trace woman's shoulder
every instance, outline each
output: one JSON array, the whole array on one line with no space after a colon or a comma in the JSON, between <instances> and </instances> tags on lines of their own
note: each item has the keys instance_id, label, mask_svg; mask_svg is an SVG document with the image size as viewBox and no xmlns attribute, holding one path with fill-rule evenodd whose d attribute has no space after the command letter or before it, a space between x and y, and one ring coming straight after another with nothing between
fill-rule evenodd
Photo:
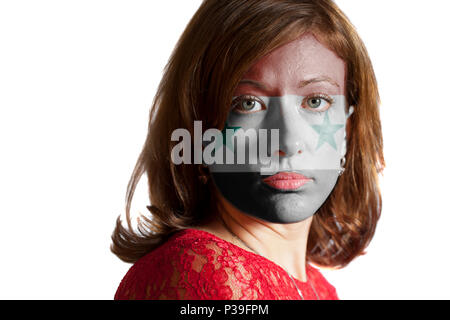
<instances>
[{"instance_id":1,"label":"woman's shoulder","mask_svg":"<svg viewBox=\"0 0 450 320\"><path fill-rule=\"evenodd\" d=\"M185 229L175 233L158 247L142 257L133 265L132 269L135 268L148 267L156 263L172 262L177 258L184 258L192 253L198 253L207 255L212 253L206 249L216 246L217 242L213 235L209 234L209 233L194 229Z\"/></svg>"},{"instance_id":2,"label":"woman's shoulder","mask_svg":"<svg viewBox=\"0 0 450 320\"><path fill-rule=\"evenodd\" d=\"M204 266L206 262L219 262L217 258L219 255L224 256L232 256L237 253L236 247L228 242L208 232L196 229L186 229L177 232L170 237L167 241L157 248L137 261L133 267L136 268L147 268L155 266L159 267L163 264L167 263L173 265L177 263L182 263L178 266L189 270L194 269L198 271Z\"/></svg>"},{"instance_id":3,"label":"woman's shoulder","mask_svg":"<svg viewBox=\"0 0 450 320\"><path fill-rule=\"evenodd\" d=\"M137 261L129 270L123 279L115 295L115 299L228 299L232 299L233 293L229 286L224 284L229 280L230 267L238 262L239 257L235 255L235 248L231 246L225 241L207 232L194 229L187 229L178 232L173 235L163 244Z\"/></svg>"}]
</instances>

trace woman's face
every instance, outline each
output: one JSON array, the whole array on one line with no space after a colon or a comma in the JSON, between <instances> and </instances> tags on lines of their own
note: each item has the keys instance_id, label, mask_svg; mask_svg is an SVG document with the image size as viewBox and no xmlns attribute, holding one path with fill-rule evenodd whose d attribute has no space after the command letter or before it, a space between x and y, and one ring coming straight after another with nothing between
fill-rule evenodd
<instances>
[{"instance_id":1,"label":"woman's face","mask_svg":"<svg viewBox=\"0 0 450 320\"><path fill-rule=\"evenodd\" d=\"M257 133L267 129L268 135L258 135L256 140L230 140L230 136L224 135L223 147L233 151L235 158L240 145L247 151L244 164L214 164L209 166L215 183L223 197L236 208L249 215L274 223L292 223L302 221L312 216L325 201L335 186L339 175L340 161L346 151L346 108L345 93L346 65L338 56L323 45L312 34L306 34L300 38L281 47L261 59L251 67L243 77L234 95L227 121L227 128L233 128L233 132L253 130ZM252 144L257 144L255 150L268 150L265 156L277 156L275 165L269 175L262 173L263 164L259 152L256 161L250 161ZM270 133L278 131L278 145L274 151L270 149L277 136Z\"/></svg>"}]
</instances>

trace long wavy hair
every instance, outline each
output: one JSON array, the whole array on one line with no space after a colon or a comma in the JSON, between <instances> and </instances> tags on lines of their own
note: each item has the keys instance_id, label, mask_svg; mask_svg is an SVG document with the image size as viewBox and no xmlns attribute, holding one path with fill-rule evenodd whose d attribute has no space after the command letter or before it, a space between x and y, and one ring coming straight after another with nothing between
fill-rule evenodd
<instances>
[{"instance_id":1,"label":"long wavy hair","mask_svg":"<svg viewBox=\"0 0 450 320\"><path fill-rule=\"evenodd\" d=\"M233 94L242 76L255 62L275 49L298 38L307 32L311 33L345 62L347 67L346 88L346 97L349 104L355 106L355 112L349 121L350 129L348 139L346 171L339 179L332 193L314 216L309 235L307 257L308 261L321 266L340 268L362 254L372 239L380 216L382 204L378 181L378 176L384 167L382 134L379 113L379 97L376 79L367 50L352 24L332 0L204 0L182 35L175 48L166 67L151 108L147 137L128 185L126 201L126 227L118 217L112 237L111 251L125 262L134 262L166 241L174 232L199 225L217 212L218 195L211 178L205 183L198 178L204 174L201 165L174 165L171 160L171 151L175 144L171 139L172 132L179 128L186 128L193 137L194 121L202 121L203 129L224 127ZM145 173L148 180L150 206L148 215L141 215L138 220L137 230L133 230L130 212L131 202L138 183Z\"/></svg>"}]
</instances>

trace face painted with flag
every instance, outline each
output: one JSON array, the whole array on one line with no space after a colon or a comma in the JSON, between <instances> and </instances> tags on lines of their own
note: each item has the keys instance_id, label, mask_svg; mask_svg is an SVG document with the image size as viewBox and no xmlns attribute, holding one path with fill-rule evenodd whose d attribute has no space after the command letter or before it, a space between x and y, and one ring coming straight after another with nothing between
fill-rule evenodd
<instances>
[{"instance_id":1,"label":"face painted with flag","mask_svg":"<svg viewBox=\"0 0 450 320\"><path fill-rule=\"evenodd\" d=\"M342 159L346 152L346 125L353 108L348 108L345 98L345 87L346 67L344 62L332 51L323 45L311 34L307 34L302 37L277 49L254 64L242 79L235 93L225 128L222 132L222 138L215 141L215 154L223 160L209 166L215 183L223 197L238 210L269 222L278 223L289 223L300 222L314 215L330 194L338 179Z\"/></svg>"}]
</instances>

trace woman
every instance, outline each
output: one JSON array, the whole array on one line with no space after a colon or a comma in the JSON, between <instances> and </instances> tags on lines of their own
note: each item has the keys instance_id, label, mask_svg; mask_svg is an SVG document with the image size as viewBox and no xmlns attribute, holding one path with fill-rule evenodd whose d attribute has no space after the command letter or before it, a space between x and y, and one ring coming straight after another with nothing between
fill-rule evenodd
<instances>
[{"instance_id":1,"label":"woman","mask_svg":"<svg viewBox=\"0 0 450 320\"><path fill-rule=\"evenodd\" d=\"M166 68L151 111L148 136L130 181L127 196L127 229L118 220L112 238L112 251L125 262L136 262L124 278L116 294L116 299L338 299L336 291L313 265L338 268L345 266L364 251L373 236L381 210L381 199L377 179L384 166L377 85L371 63L365 48L350 22L331 0L205 0L185 30ZM131 228L130 205L136 185L144 173L148 176L151 216L139 218L138 233ZM215 144L209 158L236 160L244 149L245 161L198 161L198 124L201 120L202 129L219 128L223 135L212 134L201 150ZM187 130L192 144L195 152L187 148L180 150L173 133L181 128ZM237 139L240 132L271 132L255 139ZM271 159L270 171L263 165L263 158ZM174 161L175 149L185 161ZM259 153L255 157L250 149L255 146Z\"/></svg>"}]
</instances>

